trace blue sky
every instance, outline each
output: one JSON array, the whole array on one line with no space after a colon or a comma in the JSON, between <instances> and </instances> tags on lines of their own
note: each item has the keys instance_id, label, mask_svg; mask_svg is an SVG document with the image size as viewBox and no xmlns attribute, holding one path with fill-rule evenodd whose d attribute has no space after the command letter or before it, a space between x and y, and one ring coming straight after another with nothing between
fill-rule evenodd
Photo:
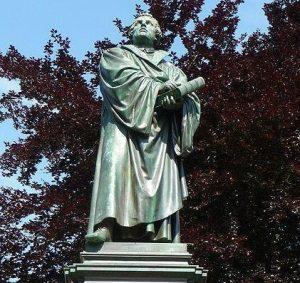
<instances>
[{"instance_id":1,"label":"blue sky","mask_svg":"<svg viewBox=\"0 0 300 283\"><path fill-rule=\"evenodd\" d=\"M142 4L142 1L132 0L111 0L107 1L99 0L12 0L8 1L1 1L0 34L0 51L6 51L9 45L14 45L26 56L42 56L43 47L49 38L49 31L53 28L57 29L61 34L70 38L71 42L72 52L76 57L81 58L87 50L92 50L94 41L106 37L117 40L120 38L118 33L112 22L117 17L123 20L126 25L132 22L134 12L135 4ZM262 0L245 0L245 3L241 5L239 12L241 22L239 26L238 33L245 32L251 33L258 28L264 30L266 29L267 23L266 19L261 9L264 2L271 2ZM205 17L215 6L220 0L207 0L200 17Z\"/></svg>"},{"instance_id":2,"label":"blue sky","mask_svg":"<svg viewBox=\"0 0 300 283\"><path fill-rule=\"evenodd\" d=\"M57 29L62 35L68 37L71 41L71 53L80 60L88 50L92 50L95 41L107 37L117 42L120 38L117 29L112 22L117 16L127 25L132 22L135 9L135 4L141 4L144 8L143 1L133 0L111 0L107 1L101 0L9 0L1 2L0 33L0 51L5 53L10 45L14 45L20 52L26 56L31 56L38 57L43 55L43 47L49 39L50 30L53 28ZM272 0L246 0L239 10L239 15L241 20L238 29L237 34L246 33L250 34L258 29L264 32L267 30L268 22L262 10L263 4ZM18 138L19 134L13 127L10 121L0 124L0 155L4 148L3 141L12 141ZM0 94L11 89L18 90L19 86L17 81L9 81L0 77ZM207 0L200 17L203 18L215 7L219 0ZM0 176L0 186L3 185L17 187L18 185L16 178L4 178ZM37 175L37 179L48 179L41 165L41 170ZM176 42L172 47L173 51L179 51L180 46L180 42Z\"/></svg>"}]
</instances>

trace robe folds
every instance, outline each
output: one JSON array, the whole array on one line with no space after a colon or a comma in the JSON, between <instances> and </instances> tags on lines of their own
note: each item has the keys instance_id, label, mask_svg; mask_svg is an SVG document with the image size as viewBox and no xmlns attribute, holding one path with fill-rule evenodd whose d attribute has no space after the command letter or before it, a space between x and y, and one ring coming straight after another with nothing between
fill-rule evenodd
<instances>
[{"instance_id":1,"label":"robe folds","mask_svg":"<svg viewBox=\"0 0 300 283\"><path fill-rule=\"evenodd\" d=\"M181 109L174 111L154 107L161 83L171 80L180 83L188 81L185 74L178 68L163 59L168 53L157 49L151 59L140 49L132 45L125 46L112 48L104 52L100 64L100 87L103 97L101 133L94 180L89 225L89 233L93 232L96 227L108 218L113 218L117 224L119 240L127 238L142 238L148 231L173 242L178 233L178 212L182 206L182 202L188 195L183 167L181 158L192 151L193 145L193 136L199 124L200 116L200 105L198 97L193 93L185 97Z\"/></svg>"}]
</instances>

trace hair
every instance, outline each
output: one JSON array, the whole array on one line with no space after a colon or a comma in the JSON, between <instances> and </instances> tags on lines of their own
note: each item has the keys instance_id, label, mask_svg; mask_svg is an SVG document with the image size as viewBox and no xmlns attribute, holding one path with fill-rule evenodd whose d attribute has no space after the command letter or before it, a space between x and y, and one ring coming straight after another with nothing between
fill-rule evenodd
<instances>
[{"instance_id":1,"label":"hair","mask_svg":"<svg viewBox=\"0 0 300 283\"><path fill-rule=\"evenodd\" d=\"M159 42L161 37L162 37L162 32L160 26L158 22L151 14L147 13L142 13L144 14L141 14L137 17L129 28L128 30L128 34L131 40L132 40L133 31L136 25L137 25L137 21L142 17L148 17L154 22L154 26L156 30L155 29L155 34L156 40L155 38L155 43L157 43Z\"/></svg>"}]
</instances>

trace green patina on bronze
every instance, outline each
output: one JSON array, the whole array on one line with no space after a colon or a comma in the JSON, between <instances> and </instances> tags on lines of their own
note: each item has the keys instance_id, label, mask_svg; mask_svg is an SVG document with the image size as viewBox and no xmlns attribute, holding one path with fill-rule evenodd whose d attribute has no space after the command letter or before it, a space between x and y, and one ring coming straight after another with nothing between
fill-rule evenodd
<instances>
[{"instance_id":1,"label":"green patina on bronze","mask_svg":"<svg viewBox=\"0 0 300 283\"><path fill-rule=\"evenodd\" d=\"M156 21L148 15L144 15L136 20L131 30L134 44L113 48L104 52L100 64L101 82L100 86L103 98L101 136L96 166L87 241L95 230L108 220L113 221L115 233L112 240L132 239L137 240L149 232L152 236L153 241L162 239L173 242L179 241L178 211L182 208L182 202L187 196L187 188L181 158L193 150L193 136L199 124L200 116L200 105L198 97L193 93L185 96L183 100L173 109L174 101L166 101L165 107L155 108L157 96L169 83L184 84L187 80L186 75L177 67L165 61L167 52L153 49L154 42L160 34Z\"/></svg>"}]
</instances>

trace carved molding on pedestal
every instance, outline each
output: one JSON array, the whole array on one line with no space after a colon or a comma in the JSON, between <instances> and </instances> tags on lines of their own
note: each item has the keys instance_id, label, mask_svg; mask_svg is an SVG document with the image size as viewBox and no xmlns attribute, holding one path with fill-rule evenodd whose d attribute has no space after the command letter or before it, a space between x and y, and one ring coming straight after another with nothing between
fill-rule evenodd
<instances>
[{"instance_id":1,"label":"carved molding on pedestal","mask_svg":"<svg viewBox=\"0 0 300 283\"><path fill-rule=\"evenodd\" d=\"M144 243L113 243L107 242L100 248L95 249L87 247L85 251L81 253L81 263L75 263L69 266L65 267L65 277L67 283L94 283L99 282L104 283L121 282L125 283L130 282L157 282L161 283L172 282L177 283L189 282L202 283L206 282L207 275L207 271L196 265L189 264L192 255L187 251L187 244Z\"/></svg>"}]
</instances>

